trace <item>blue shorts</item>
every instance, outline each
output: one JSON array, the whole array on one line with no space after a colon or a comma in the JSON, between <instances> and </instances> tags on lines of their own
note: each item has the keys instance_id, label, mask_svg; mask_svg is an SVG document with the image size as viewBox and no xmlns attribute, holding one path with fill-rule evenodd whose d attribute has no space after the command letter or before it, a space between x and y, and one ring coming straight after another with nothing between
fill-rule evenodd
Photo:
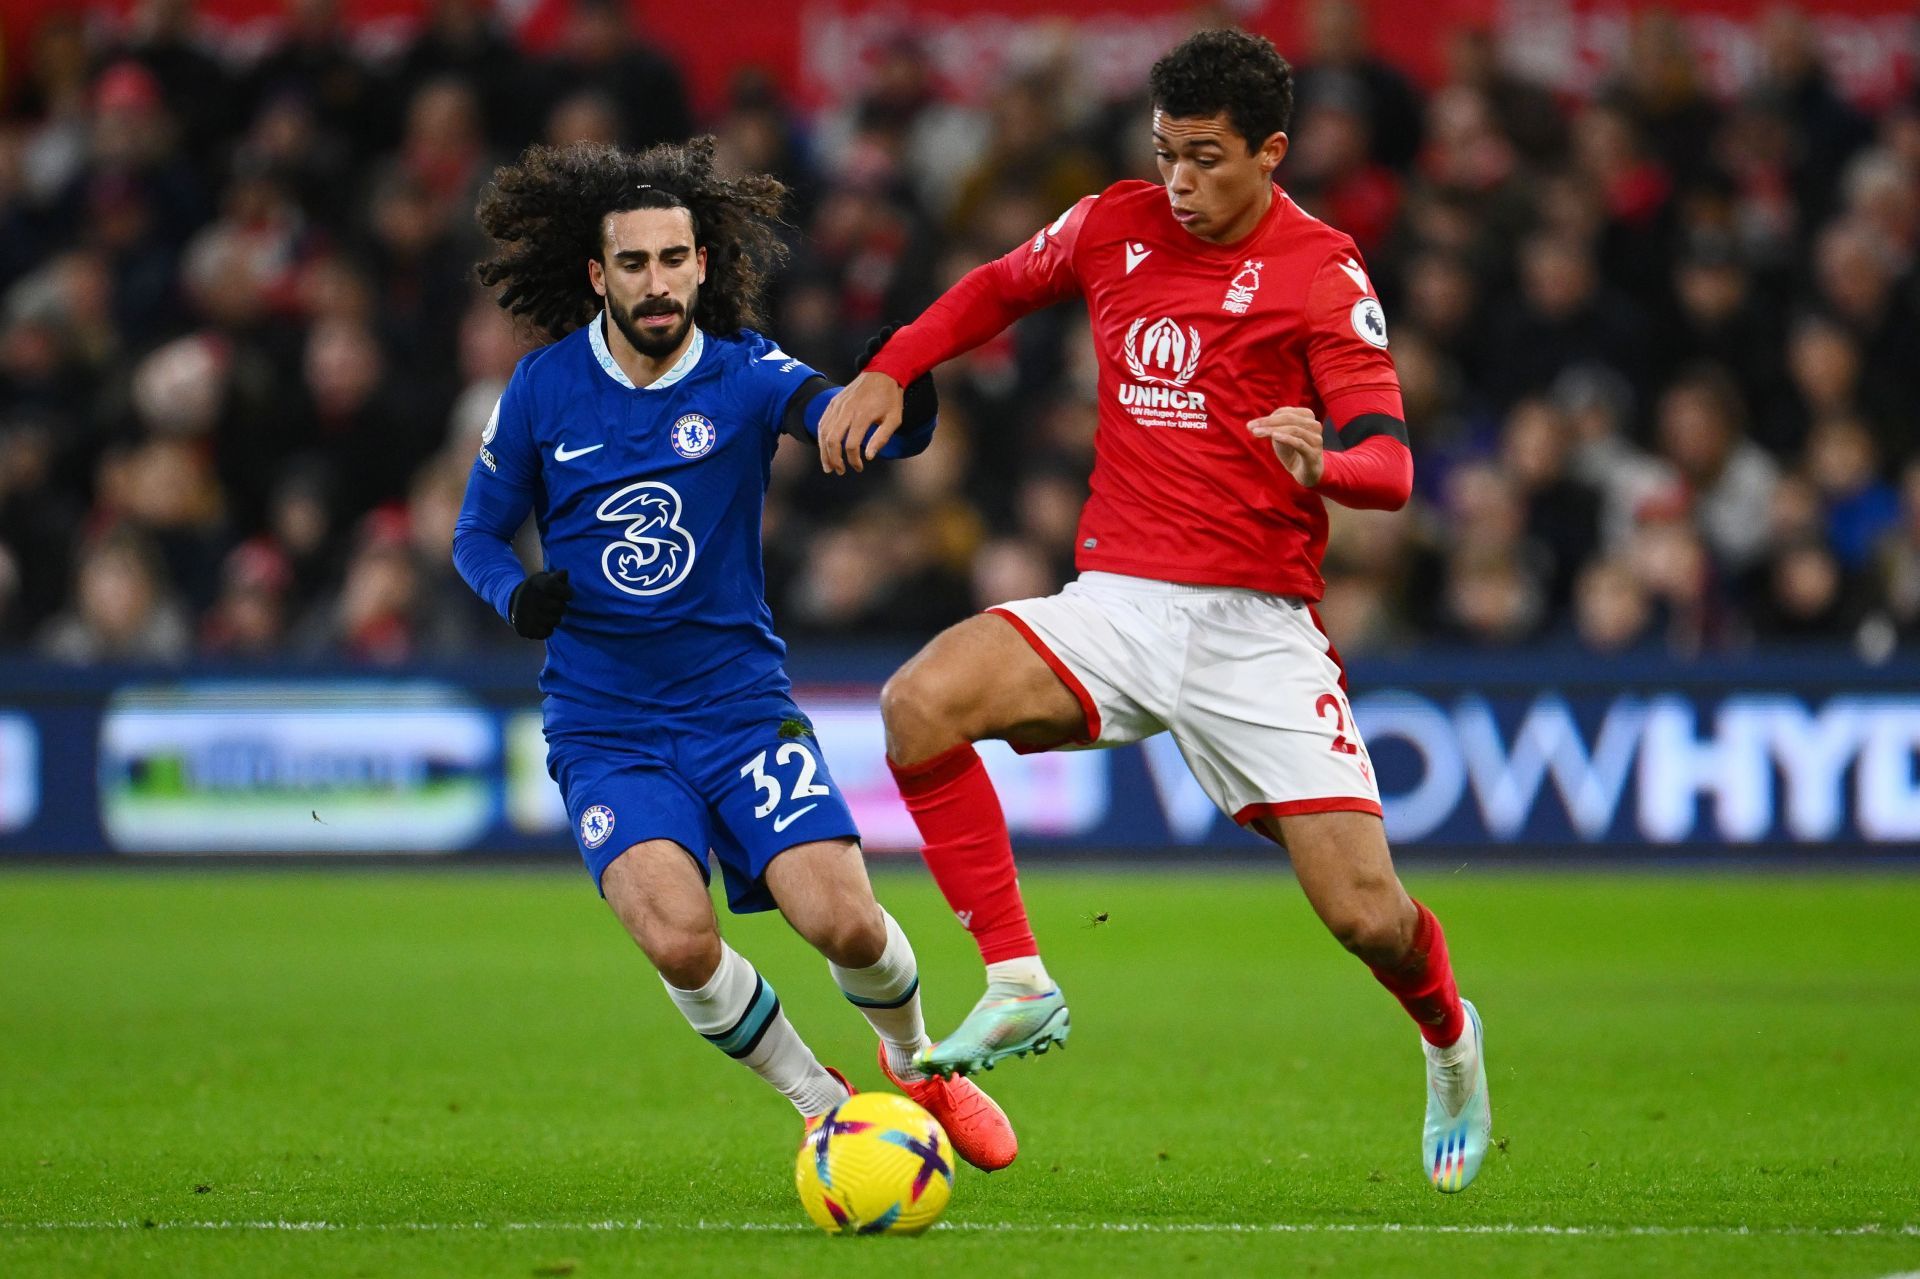
<instances>
[{"instance_id":1,"label":"blue shorts","mask_svg":"<svg viewBox=\"0 0 1920 1279\"><path fill-rule=\"evenodd\" d=\"M689 851L706 877L710 850L721 863L730 909L742 914L776 908L763 876L778 853L811 841L859 837L852 815L829 772L810 723L786 697L756 699L651 719L644 731L621 734L548 730L549 771L561 788L577 844L598 888L606 867L631 846L651 840L670 839Z\"/></svg>"}]
</instances>

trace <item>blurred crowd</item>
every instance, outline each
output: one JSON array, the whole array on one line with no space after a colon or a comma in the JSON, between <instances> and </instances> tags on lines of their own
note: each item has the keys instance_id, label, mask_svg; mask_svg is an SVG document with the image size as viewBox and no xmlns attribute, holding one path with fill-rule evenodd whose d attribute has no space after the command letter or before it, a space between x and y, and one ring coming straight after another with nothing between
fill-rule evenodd
<instances>
[{"instance_id":1,"label":"blurred crowd","mask_svg":"<svg viewBox=\"0 0 1920 1279\"><path fill-rule=\"evenodd\" d=\"M361 57L328 0L294 0L283 42L243 65L198 42L191 0L143 0L115 35L57 14L39 28L0 123L0 646L76 661L298 656L384 662L462 654L518 642L452 572L449 539L479 434L525 342L472 280L475 199L493 167L532 141L607 140L637 146L711 130L730 168L773 172L792 188L792 263L777 282L771 331L786 349L840 378L876 326L910 318L945 286L1116 177L1154 176L1144 97L1105 102L1075 82L1066 49L1037 49L991 94L952 94L921 47L901 38L841 105L803 116L757 70L743 69L710 119L692 112L680 74L609 0L577 0L557 48L536 58L514 48L479 0L434 0L425 30L392 58ZM1300 204L1356 237L1387 307L1416 458L1417 498L1403 514L1335 512L1325 619L1344 651L1399 651L1426 644L1711 654L1782 641L1839 643L1878 658L1920 629L1920 98L1870 115L1836 93L1810 25L1787 9L1764 19L1758 76L1735 101L1711 97L1674 18L1645 13L1609 84L1572 101L1510 75L1485 32L1448 35L1445 82L1423 92L1372 55L1355 6L1321 0L1298 50L1298 113L1281 181ZM1066 579L1092 454L1095 360L1083 311L1067 306L1036 315L941 372L943 425L927 455L849 479L823 476L806 448L780 449L765 522L768 581L778 627L790 635L909 640L1002 599L1052 592Z\"/></svg>"}]
</instances>

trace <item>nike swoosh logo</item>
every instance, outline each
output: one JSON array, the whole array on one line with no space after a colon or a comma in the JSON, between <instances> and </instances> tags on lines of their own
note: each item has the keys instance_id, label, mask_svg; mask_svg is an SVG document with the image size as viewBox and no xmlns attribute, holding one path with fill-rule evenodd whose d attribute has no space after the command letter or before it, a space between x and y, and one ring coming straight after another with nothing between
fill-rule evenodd
<instances>
[{"instance_id":1,"label":"nike swoosh logo","mask_svg":"<svg viewBox=\"0 0 1920 1279\"><path fill-rule=\"evenodd\" d=\"M566 462L603 448L604 444L591 446L570 451L563 443L556 446L555 453L556 462Z\"/></svg>"},{"instance_id":2,"label":"nike swoosh logo","mask_svg":"<svg viewBox=\"0 0 1920 1279\"><path fill-rule=\"evenodd\" d=\"M1140 248L1134 244L1125 245L1126 260L1125 273L1130 275L1141 262L1151 253L1150 249Z\"/></svg>"},{"instance_id":3,"label":"nike swoosh logo","mask_svg":"<svg viewBox=\"0 0 1920 1279\"><path fill-rule=\"evenodd\" d=\"M807 813L818 807L817 803L806 806L784 817L776 817L771 824L775 833L781 833L789 826Z\"/></svg>"}]
</instances>

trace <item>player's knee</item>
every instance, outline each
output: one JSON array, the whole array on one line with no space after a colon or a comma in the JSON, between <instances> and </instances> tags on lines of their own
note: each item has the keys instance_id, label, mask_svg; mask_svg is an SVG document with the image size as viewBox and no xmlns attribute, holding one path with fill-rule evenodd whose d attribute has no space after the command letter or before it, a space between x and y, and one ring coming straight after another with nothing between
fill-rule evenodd
<instances>
[{"instance_id":1,"label":"player's knee","mask_svg":"<svg viewBox=\"0 0 1920 1279\"><path fill-rule=\"evenodd\" d=\"M905 742L932 736L948 735L955 731L958 707L944 680L920 667L911 665L895 673L883 686L880 698L881 714L891 740Z\"/></svg>"},{"instance_id":2,"label":"player's knee","mask_svg":"<svg viewBox=\"0 0 1920 1279\"><path fill-rule=\"evenodd\" d=\"M839 913L815 926L810 932L809 939L826 959L843 968L866 968L880 961L886 947L886 932L883 918L877 906L871 911Z\"/></svg>"},{"instance_id":3,"label":"player's knee","mask_svg":"<svg viewBox=\"0 0 1920 1279\"><path fill-rule=\"evenodd\" d=\"M1360 899L1342 905L1328 913L1326 924L1343 946L1372 967L1389 966L1398 962L1405 952L1409 939L1402 921L1390 902Z\"/></svg>"},{"instance_id":4,"label":"player's knee","mask_svg":"<svg viewBox=\"0 0 1920 1279\"><path fill-rule=\"evenodd\" d=\"M686 929L672 931L648 939L644 946L648 957L665 980L680 990L696 990L704 986L717 970L721 957L720 938L713 930Z\"/></svg>"}]
</instances>

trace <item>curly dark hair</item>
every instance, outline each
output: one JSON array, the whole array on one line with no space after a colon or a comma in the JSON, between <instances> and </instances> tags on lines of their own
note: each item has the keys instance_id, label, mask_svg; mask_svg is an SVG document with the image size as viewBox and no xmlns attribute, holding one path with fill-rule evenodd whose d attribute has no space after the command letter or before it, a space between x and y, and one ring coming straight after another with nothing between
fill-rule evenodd
<instances>
[{"instance_id":1,"label":"curly dark hair","mask_svg":"<svg viewBox=\"0 0 1920 1279\"><path fill-rule=\"evenodd\" d=\"M1275 132L1283 132L1290 126L1293 103L1293 71L1271 42L1264 37L1232 29L1212 29L1193 34L1156 62L1148 76L1152 106L1172 117L1208 117L1224 110L1251 152Z\"/></svg>"},{"instance_id":2,"label":"curly dark hair","mask_svg":"<svg viewBox=\"0 0 1920 1279\"><path fill-rule=\"evenodd\" d=\"M497 292L498 305L552 341L586 324L603 305L588 280L587 260L602 259L606 216L639 208L687 208L693 223L696 245L707 250L706 280L700 287L693 320L707 331L723 337L762 323L761 306L769 273L785 260L787 249L776 231L787 189L776 179L759 173L730 180L714 172L715 140L707 135L682 144L660 145L636 154L611 145L579 142L562 147L531 145L515 164L498 167L477 206L478 223L494 243L493 253L476 268L479 281Z\"/></svg>"}]
</instances>

